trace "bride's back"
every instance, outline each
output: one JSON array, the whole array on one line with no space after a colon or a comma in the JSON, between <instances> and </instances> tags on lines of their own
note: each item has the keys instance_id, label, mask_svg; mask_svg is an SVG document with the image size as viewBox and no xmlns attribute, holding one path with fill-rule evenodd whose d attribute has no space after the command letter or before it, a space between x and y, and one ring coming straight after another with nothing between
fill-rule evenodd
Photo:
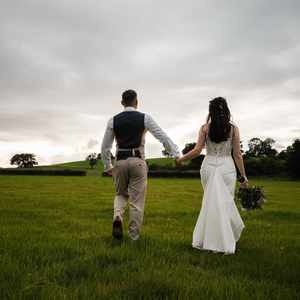
<instances>
[{"instance_id":1,"label":"bride's back","mask_svg":"<svg viewBox=\"0 0 300 300\"><path fill-rule=\"evenodd\" d=\"M224 141L217 143L212 141L209 136L209 123L207 126L207 132L205 146L206 144L206 154L210 156L231 156L232 150L232 146L233 130L234 126L232 123L231 126L230 133L228 139L225 141Z\"/></svg>"}]
</instances>

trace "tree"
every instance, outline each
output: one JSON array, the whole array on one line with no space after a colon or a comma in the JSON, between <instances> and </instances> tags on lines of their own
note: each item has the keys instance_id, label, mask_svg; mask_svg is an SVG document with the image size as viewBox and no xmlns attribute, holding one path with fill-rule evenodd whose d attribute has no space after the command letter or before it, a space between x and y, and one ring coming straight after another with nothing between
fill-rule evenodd
<instances>
[{"instance_id":1,"label":"tree","mask_svg":"<svg viewBox=\"0 0 300 300\"><path fill-rule=\"evenodd\" d=\"M93 169L97 164L98 158L97 160L97 155L96 153L93 153L89 154L86 158L86 159L89 163L90 167Z\"/></svg>"},{"instance_id":2,"label":"tree","mask_svg":"<svg viewBox=\"0 0 300 300\"><path fill-rule=\"evenodd\" d=\"M16 154L11 158L10 163L12 165L17 165L19 169L20 168L31 168L35 166L33 165L38 165L35 154L29 153L24 153L20 154Z\"/></svg>"},{"instance_id":3,"label":"tree","mask_svg":"<svg viewBox=\"0 0 300 300\"><path fill-rule=\"evenodd\" d=\"M171 154L165 149L163 150L162 151L162 155L165 157L171 157Z\"/></svg>"},{"instance_id":4,"label":"tree","mask_svg":"<svg viewBox=\"0 0 300 300\"><path fill-rule=\"evenodd\" d=\"M246 150L246 154L245 152L246 157L258 157L261 152L261 146L262 140L259 138L253 138L249 140L248 145L249 148L247 152Z\"/></svg>"},{"instance_id":5,"label":"tree","mask_svg":"<svg viewBox=\"0 0 300 300\"><path fill-rule=\"evenodd\" d=\"M266 138L262 143L262 155L264 155L270 157L275 157L277 154L278 153L276 149L273 148L274 143L275 145L275 140L271 138Z\"/></svg>"},{"instance_id":6,"label":"tree","mask_svg":"<svg viewBox=\"0 0 300 300\"><path fill-rule=\"evenodd\" d=\"M283 150L282 151L278 153L277 157L278 159L287 161L288 159L288 153L287 149Z\"/></svg>"},{"instance_id":7,"label":"tree","mask_svg":"<svg viewBox=\"0 0 300 300\"><path fill-rule=\"evenodd\" d=\"M240 141L240 147L242 155L244 154L243 143L243 141Z\"/></svg>"},{"instance_id":8,"label":"tree","mask_svg":"<svg viewBox=\"0 0 300 300\"><path fill-rule=\"evenodd\" d=\"M273 148L274 143L275 145L275 140L271 138L268 138L264 140L255 137L249 140L248 145L249 149L247 150L245 154L246 158L253 157L267 156L268 157L275 157L277 153L277 150Z\"/></svg>"},{"instance_id":9,"label":"tree","mask_svg":"<svg viewBox=\"0 0 300 300\"><path fill-rule=\"evenodd\" d=\"M299 178L300 176L300 139L296 139L292 145L287 148L288 158L287 162L288 168L289 173L294 177Z\"/></svg>"},{"instance_id":10,"label":"tree","mask_svg":"<svg viewBox=\"0 0 300 300\"><path fill-rule=\"evenodd\" d=\"M182 154L186 154L187 153L194 149L194 148L196 145L196 143L187 143L182 151Z\"/></svg>"}]
</instances>

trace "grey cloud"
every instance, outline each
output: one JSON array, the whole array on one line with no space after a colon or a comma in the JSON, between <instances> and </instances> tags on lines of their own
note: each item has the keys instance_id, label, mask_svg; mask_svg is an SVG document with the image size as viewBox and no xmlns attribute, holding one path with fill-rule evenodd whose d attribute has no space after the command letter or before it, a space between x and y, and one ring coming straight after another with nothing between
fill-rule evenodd
<instances>
[{"instance_id":1,"label":"grey cloud","mask_svg":"<svg viewBox=\"0 0 300 300\"><path fill-rule=\"evenodd\" d=\"M46 141L55 144L72 144L74 141L78 143L86 141L88 136L93 135L100 138L100 127L102 131L105 124L96 115L93 117L80 114L76 114L71 112L57 112L48 110L48 111L15 112L0 112L0 142L16 142L37 141L35 140ZM88 146L96 142L96 140L90 140Z\"/></svg>"},{"instance_id":2,"label":"grey cloud","mask_svg":"<svg viewBox=\"0 0 300 300\"><path fill-rule=\"evenodd\" d=\"M99 144L99 141L98 140L90 139L88 142L87 147L88 149L92 149Z\"/></svg>"},{"instance_id":3,"label":"grey cloud","mask_svg":"<svg viewBox=\"0 0 300 300\"><path fill-rule=\"evenodd\" d=\"M0 3L0 141L7 143L11 141L31 139L69 145L83 141L87 145L89 138L102 136L106 120L120 109L120 93L127 88L136 88L139 93L141 109L149 111L167 131L192 118L202 123L206 117L208 100L215 96L222 95L228 98L235 114L246 128L249 135L255 135L262 123L247 117L248 111L254 111L258 108L268 111L268 107L280 106L284 101L295 127L300 126L293 113L299 113L295 103L299 103L300 56L300 4L298 0L278 1L195 1L119 1L71 0L39 1L35 0L17 1L12 0ZM278 121L286 114L281 110L274 110L272 125L262 131L275 136L278 128L282 126ZM101 115L100 119L87 118L83 115ZM160 153L152 145L149 152ZM179 134L174 137L184 142ZM292 126L289 120L286 131Z\"/></svg>"}]
</instances>

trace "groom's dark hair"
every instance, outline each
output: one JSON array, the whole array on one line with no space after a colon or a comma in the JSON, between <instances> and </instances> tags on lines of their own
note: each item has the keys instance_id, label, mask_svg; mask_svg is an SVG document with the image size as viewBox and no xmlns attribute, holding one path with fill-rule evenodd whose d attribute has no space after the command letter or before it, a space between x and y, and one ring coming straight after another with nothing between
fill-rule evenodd
<instances>
[{"instance_id":1,"label":"groom's dark hair","mask_svg":"<svg viewBox=\"0 0 300 300\"><path fill-rule=\"evenodd\" d=\"M123 92L122 97L122 104L125 106L129 106L133 104L134 104L134 103L137 98L137 93L133 90L127 90Z\"/></svg>"}]
</instances>

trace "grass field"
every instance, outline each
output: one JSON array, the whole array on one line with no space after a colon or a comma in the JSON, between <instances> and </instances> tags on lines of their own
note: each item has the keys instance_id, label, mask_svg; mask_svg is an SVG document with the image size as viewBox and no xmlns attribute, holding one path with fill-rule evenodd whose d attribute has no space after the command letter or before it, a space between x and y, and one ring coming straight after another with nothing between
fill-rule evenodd
<instances>
[{"instance_id":1,"label":"grass field","mask_svg":"<svg viewBox=\"0 0 300 300\"><path fill-rule=\"evenodd\" d=\"M300 299L300 182L257 179L251 182L264 186L269 200L263 211L242 212L246 227L238 246L236 255L226 256L199 251L191 248L191 237L201 203L202 190L197 179L150 179L145 214L145 220L141 240L137 242L130 242L127 237L121 246L113 246L111 242L111 227L113 188L111 178L103 178L98 176L74 177L0 176L0 299L183 299Z\"/></svg>"}]
</instances>

